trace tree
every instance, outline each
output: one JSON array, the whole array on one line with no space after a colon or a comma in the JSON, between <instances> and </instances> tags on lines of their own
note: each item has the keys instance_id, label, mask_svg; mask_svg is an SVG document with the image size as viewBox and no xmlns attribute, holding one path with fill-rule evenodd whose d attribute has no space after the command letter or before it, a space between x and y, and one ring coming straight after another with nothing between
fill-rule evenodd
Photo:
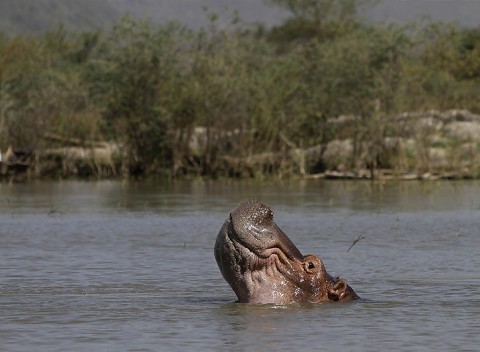
<instances>
[{"instance_id":1,"label":"tree","mask_svg":"<svg viewBox=\"0 0 480 352\"><path fill-rule=\"evenodd\" d=\"M286 39L317 37L321 39L328 39L349 32L359 24L358 17L360 9L368 5L374 5L378 0L263 0L268 4L281 7L292 13L293 17L287 20L284 24L273 31L274 37Z\"/></svg>"},{"instance_id":2,"label":"tree","mask_svg":"<svg viewBox=\"0 0 480 352\"><path fill-rule=\"evenodd\" d=\"M123 167L133 173L139 173L149 168L156 168L158 163L163 166L168 163L171 156L171 145L168 133L171 113L167 107L171 106L175 97L177 63L175 43L180 30L177 26L155 27L149 22L135 22L127 17L116 25L95 54L99 57L91 63L91 70L94 75L97 98L104 103L104 134L122 142L125 148L124 152L128 157Z\"/></svg>"},{"instance_id":3,"label":"tree","mask_svg":"<svg viewBox=\"0 0 480 352\"><path fill-rule=\"evenodd\" d=\"M268 3L285 8L289 11L296 17L300 17L306 19L318 21L327 21L350 20L355 18L358 14L360 8L366 5L378 2L374 0L264 0L268 5Z\"/></svg>"}]
</instances>

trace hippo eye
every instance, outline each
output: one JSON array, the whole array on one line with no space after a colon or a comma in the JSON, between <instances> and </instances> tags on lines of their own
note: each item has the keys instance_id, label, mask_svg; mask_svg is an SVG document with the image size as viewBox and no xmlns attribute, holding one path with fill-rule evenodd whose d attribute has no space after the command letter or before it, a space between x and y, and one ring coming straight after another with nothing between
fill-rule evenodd
<instances>
[{"instance_id":1,"label":"hippo eye","mask_svg":"<svg viewBox=\"0 0 480 352\"><path fill-rule=\"evenodd\" d=\"M303 267L306 273L313 274L317 273L322 267L322 263L316 256L310 255L306 255L308 256L304 257L305 261L303 263Z\"/></svg>"}]
</instances>

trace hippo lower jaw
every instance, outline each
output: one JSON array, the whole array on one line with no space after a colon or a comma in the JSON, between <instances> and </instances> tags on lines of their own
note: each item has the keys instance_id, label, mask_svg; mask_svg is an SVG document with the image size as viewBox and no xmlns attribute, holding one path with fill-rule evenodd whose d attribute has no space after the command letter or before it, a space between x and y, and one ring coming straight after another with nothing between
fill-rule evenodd
<instances>
[{"instance_id":1,"label":"hippo lower jaw","mask_svg":"<svg viewBox=\"0 0 480 352\"><path fill-rule=\"evenodd\" d=\"M270 265L274 265L276 270L284 275L290 274L295 270L285 252L284 252L278 247L272 247L259 250L252 248L247 244L242 243L239 239L235 237L233 233L227 233L226 236L230 243L234 244L234 242L238 246L242 247L244 253L250 253L245 256L250 257L252 264L249 271L256 271L264 269Z\"/></svg>"},{"instance_id":2,"label":"hippo lower jaw","mask_svg":"<svg viewBox=\"0 0 480 352\"><path fill-rule=\"evenodd\" d=\"M272 247L259 250L252 248L238 240L232 233L226 233L223 239L223 245L229 248L233 248L238 252L242 253L241 264L235 263L230 268L234 270L225 270L221 265L222 259L220 259L222 255L216 249L215 254L223 275L226 280L235 292L239 303L255 303L260 304L264 303L285 304L292 302L286 292L285 288L289 286L296 276L296 269L292 264L285 253L279 247Z\"/></svg>"}]
</instances>

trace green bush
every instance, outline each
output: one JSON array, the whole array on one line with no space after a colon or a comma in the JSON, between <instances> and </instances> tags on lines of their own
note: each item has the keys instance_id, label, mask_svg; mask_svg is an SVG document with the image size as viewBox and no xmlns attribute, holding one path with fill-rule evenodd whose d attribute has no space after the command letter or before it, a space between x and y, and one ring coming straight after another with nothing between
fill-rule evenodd
<instances>
[{"instance_id":1,"label":"green bush","mask_svg":"<svg viewBox=\"0 0 480 352\"><path fill-rule=\"evenodd\" d=\"M220 29L212 16L211 28L194 32L175 24L161 25L124 18L110 30L101 32L70 32L61 27L39 36L0 36L0 149L4 150L10 145L42 150L59 144L44 137L50 133L69 140L113 142L120 147L120 166L129 173L154 173L167 170L173 174L222 175L252 175L289 172L297 167L287 157L292 148L305 148L327 144L334 139L347 138L353 140L354 150L348 163L354 169L360 159L374 164L383 152L384 137L397 135L399 128L387 117L406 111L461 108L480 113L479 93L480 34L478 30L468 30L445 24L367 25L356 18L358 1L323 1L273 1L292 10L295 14L281 26L271 29L236 26ZM270 165L247 164L248 157L263 154L269 157ZM349 126L340 126L331 120L342 115L356 117ZM317 6L326 6L322 13Z\"/></svg>"}]
</instances>

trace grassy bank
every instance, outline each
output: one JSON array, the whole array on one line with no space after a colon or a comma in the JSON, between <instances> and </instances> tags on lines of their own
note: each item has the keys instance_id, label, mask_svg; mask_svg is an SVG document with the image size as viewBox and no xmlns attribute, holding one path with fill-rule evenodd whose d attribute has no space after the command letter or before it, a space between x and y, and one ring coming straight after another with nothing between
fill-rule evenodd
<instances>
[{"instance_id":1,"label":"grassy bank","mask_svg":"<svg viewBox=\"0 0 480 352\"><path fill-rule=\"evenodd\" d=\"M34 150L33 175L79 175L104 177L166 173L176 177L186 175L252 177L268 174L280 175L309 174L337 169L356 170L376 168L400 169L405 172L428 171L431 166L430 147L436 143L456 143L449 140L436 141L421 128L408 132L420 147L411 151L403 150L404 155L384 153L386 141L393 137L403 137L402 125L393 117L405 112L438 110L465 109L475 114L480 114L480 29L462 29L452 25L437 23L413 23L403 26L365 24L356 17L355 5L351 2L347 17L333 12L311 17L313 9L298 11L282 25L274 28L247 27L235 22L227 28L219 28L213 15L209 30L191 31L174 24L158 26L146 21L135 21L125 18L107 32L69 32L61 28L38 36L10 36L0 33L0 149L5 153L9 146ZM327 159L327 146L333 142L347 140L351 143L348 152L332 162ZM312 160L302 164L301 157L290 157L295 150L302 151L317 148ZM480 172L476 163L469 171L472 177L478 177ZM472 141L473 155L480 150L477 141Z\"/></svg>"}]
</instances>

